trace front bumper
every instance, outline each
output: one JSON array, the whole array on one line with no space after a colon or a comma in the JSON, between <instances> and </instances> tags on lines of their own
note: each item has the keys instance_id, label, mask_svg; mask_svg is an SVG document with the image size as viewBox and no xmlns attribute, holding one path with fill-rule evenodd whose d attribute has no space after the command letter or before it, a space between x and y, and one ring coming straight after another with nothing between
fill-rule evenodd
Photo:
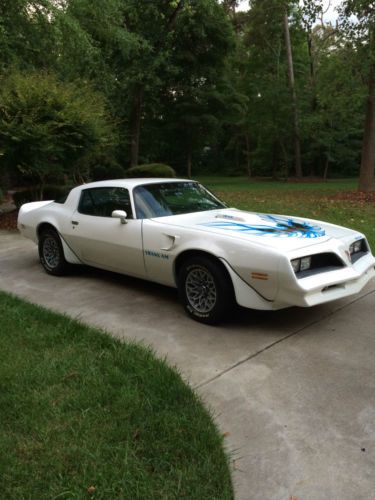
<instances>
[{"instance_id":1,"label":"front bumper","mask_svg":"<svg viewBox=\"0 0 375 500\"><path fill-rule=\"evenodd\" d=\"M343 298L359 293L371 279L375 277L375 258L369 253L350 267L346 267L338 270L319 274L297 280L292 280L280 287L278 295L275 303L283 303L292 306L308 307L324 303Z\"/></svg>"},{"instance_id":2,"label":"front bumper","mask_svg":"<svg viewBox=\"0 0 375 500\"><path fill-rule=\"evenodd\" d=\"M359 293L375 275L375 259L370 252L354 264L334 271L321 273L298 280L291 269L287 270L287 266L284 261L283 268L285 272L279 275L277 291L274 298L270 300L260 294L257 290L247 283L230 267L226 261L222 261L230 275L234 288L237 303L242 307L261 310L277 310L293 306L308 307L344 298Z\"/></svg>"}]
</instances>

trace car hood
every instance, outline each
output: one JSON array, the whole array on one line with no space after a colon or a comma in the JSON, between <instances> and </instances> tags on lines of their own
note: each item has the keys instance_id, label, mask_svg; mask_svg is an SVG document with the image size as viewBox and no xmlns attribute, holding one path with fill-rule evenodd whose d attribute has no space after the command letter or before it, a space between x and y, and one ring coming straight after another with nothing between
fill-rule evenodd
<instances>
[{"instance_id":1,"label":"car hood","mask_svg":"<svg viewBox=\"0 0 375 500\"><path fill-rule=\"evenodd\" d=\"M339 239L358 234L349 229L315 220L291 216L247 212L235 209L222 209L220 210L200 212L188 214L170 216L154 219L157 222L171 226L181 227L203 231L207 233L225 235L229 237L249 241L264 246L287 250L294 250L325 242L332 238Z\"/></svg>"}]
</instances>

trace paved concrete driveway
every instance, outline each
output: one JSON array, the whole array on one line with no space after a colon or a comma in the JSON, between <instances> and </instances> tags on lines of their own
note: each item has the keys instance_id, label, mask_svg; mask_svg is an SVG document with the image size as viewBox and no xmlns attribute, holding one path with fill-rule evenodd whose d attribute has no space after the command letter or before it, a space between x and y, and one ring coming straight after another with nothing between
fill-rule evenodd
<instances>
[{"instance_id":1,"label":"paved concrete driveway","mask_svg":"<svg viewBox=\"0 0 375 500\"><path fill-rule=\"evenodd\" d=\"M208 327L188 319L179 304L174 290L130 278L90 269L78 269L76 275L60 278L48 276L40 266L35 245L14 233L0 232L0 288L93 325L104 328L119 338L133 338L152 345L160 356L166 356L198 391L211 408L221 429L226 435L227 446L233 457L236 498L240 500L288 500L293 495L299 500L369 500L375 497L375 280L359 296L311 309L291 309L273 313L242 311L231 323L221 327Z\"/></svg>"}]
</instances>

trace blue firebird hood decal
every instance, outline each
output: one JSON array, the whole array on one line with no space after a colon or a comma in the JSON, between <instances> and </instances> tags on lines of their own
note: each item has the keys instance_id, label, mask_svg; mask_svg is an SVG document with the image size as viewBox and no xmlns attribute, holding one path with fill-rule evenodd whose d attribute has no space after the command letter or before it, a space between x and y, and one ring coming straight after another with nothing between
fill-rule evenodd
<instances>
[{"instance_id":1,"label":"blue firebird hood decal","mask_svg":"<svg viewBox=\"0 0 375 500\"><path fill-rule=\"evenodd\" d=\"M238 232L250 233L255 236L291 237L302 238L317 238L325 235L325 230L318 226L312 225L305 222L299 222L292 220L294 219L278 217L271 215L258 214L259 217L266 222L274 223L271 225L264 224L254 225L237 222L224 221L220 222L212 222L200 224L204 226Z\"/></svg>"}]
</instances>

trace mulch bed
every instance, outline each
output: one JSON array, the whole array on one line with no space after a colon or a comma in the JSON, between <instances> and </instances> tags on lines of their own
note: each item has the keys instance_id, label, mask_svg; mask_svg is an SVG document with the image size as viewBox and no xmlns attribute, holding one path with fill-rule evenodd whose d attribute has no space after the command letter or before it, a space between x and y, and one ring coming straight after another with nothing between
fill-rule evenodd
<instances>
[{"instance_id":1,"label":"mulch bed","mask_svg":"<svg viewBox=\"0 0 375 500\"><path fill-rule=\"evenodd\" d=\"M17 228L17 222L18 210L14 210L14 211L6 213L0 213L0 230L16 230Z\"/></svg>"},{"instance_id":2,"label":"mulch bed","mask_svg":"<svg viewBox=\"0 0 375 500\"><path fill-rule=\"evenodd\" d=\"M368 192L358 191L343 191L338 193L337 192L334 196L330 197L330 199L339 200L344 200L354 202L358 202L375 203L375 191Z\"/></svg>"}]
</instances>

